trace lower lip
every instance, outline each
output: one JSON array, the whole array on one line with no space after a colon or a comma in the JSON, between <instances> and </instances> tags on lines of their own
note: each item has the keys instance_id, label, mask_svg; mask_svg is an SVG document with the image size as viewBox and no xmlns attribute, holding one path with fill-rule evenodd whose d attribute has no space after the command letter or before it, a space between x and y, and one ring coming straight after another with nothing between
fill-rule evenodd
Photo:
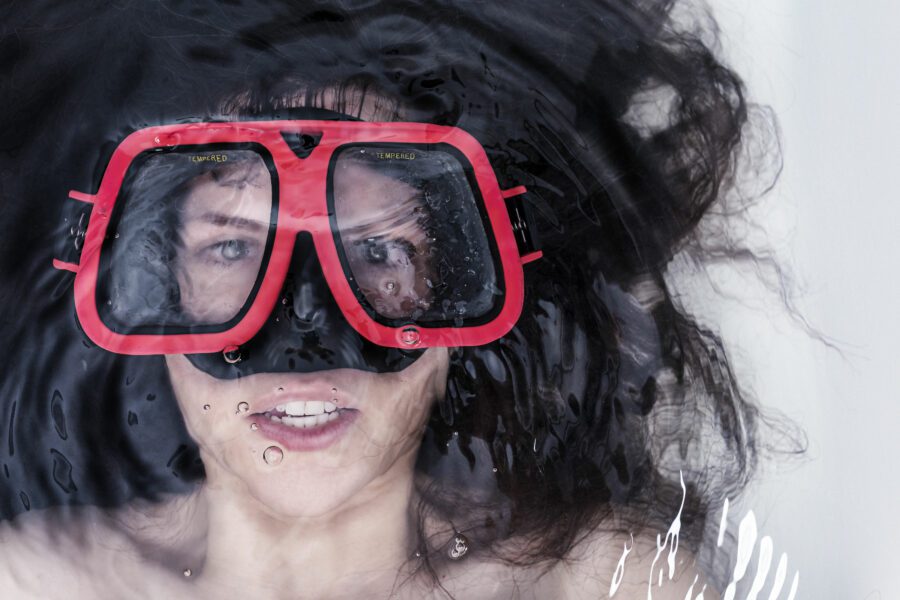
<instances>
[{"instance_id":1,"label":"lower lip","mask_svg":"<svg viewBox=\"0 0 900 600\"><path fill-rule=\"evenodd\" d=\"M312 451L326 448L341 438L358 415L358 411L351 409L341 409L337 418L324 424L308 428L301 428L283 424L273 421L261 413L250 418L258 425L258 432L270 440L279 444L290 451Z\"/></svg>"}]
</instances>

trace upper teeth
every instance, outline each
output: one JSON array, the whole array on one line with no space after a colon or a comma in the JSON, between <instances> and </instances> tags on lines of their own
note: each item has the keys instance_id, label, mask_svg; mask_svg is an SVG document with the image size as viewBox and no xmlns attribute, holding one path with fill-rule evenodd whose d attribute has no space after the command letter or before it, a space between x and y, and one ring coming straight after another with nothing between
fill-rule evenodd
<instances>
[{"instance_id":1,"label":"upper teeth","mask_svg":"<svg viewBox=\"0 0 900 600\"><path fill-rule=\"evenodd\" d=\"M336 405L328 401L296 401L276 406L276 410L292 416L309 416L332 413L338 409Z\"/></svg>"}]
</instances>

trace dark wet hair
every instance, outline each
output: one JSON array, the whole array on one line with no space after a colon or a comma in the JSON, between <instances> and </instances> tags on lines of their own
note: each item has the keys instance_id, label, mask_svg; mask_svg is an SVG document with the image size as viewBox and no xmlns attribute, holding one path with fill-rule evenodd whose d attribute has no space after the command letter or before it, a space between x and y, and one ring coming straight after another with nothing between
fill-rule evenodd
<instances>
[{"instance_id":1,"label":"dark wet hair","mask_svg":"<svg viewBox=\"0 0 900 600\"><path fill-rule=\"evenodd\" d=\"M0 52L6 82L2 88L0 195L3 201L3 338L7 346L2 412L5 484L0 509L6 517L31 507L70 503L116 505L135 497L188 489L203 471L165 379L161 358L114 357L88 343L75 324L70 273L50 271L53 229L68 189L94 191L112 148L129 130L186 118L288 118L298 102L351 113L372 99L394 118L460 126L483 143L503 186L527 185L545 256L527 267L524 315L509 334L492 344L453 352L447 398L434 410L419 459L422 522L435 517L470 538L474 552L488 553L520 565L562 559L589 531L605 525L632 531L667 527L682 501L680 475L687 485L682 541L698 547L707 514L743 488L756 466L757 411L741 394L719 338L681 308L665 278L673 256L700 238L699 222L716 202L723 202L745 168L738 159L748 134L748 106L740 78L717 59L715 29L707 19L678 22L672 0L569 2L553 11L537 0L517 3L432 2L420 3L177 2L131 3L111 9L98 2L67 6L32 1L6 17ZM429 538L423 524L421 545L431 569L445 556L447 537Z\"/></svg>"}]
</instances>

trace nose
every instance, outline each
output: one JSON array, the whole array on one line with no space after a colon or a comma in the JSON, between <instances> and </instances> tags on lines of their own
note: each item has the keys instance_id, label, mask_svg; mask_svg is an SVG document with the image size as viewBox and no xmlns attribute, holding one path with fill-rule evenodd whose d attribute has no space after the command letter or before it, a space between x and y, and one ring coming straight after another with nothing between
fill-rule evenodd
<instances>
[{"instance_id":1,"label":"nose","mask_svg":"<svg viewBox=\"0 0 900 600\"><path fill-rule=\"evenodd\" d=\"M409 352L376 346L358 334L345 319L327 284L310 233L304 232L298 235L286 278L276 307L264 325L251 340L241 346L242 361L235 363L224 361L222 352L189 356L192 362L200 369L219 379L234 379L257 373L306 373L341 368L378 372L397 372L411 364L425 351L419 350Z\"/></svg>"},{"instance_id":2,"label":"nose","mask_svg":"<svg viewBox=\"0 0 900 600\"><path fill-rule=\"evenodd\" d=\"M315 286L311 282L304 280L298 285L295 284L295 290L291 304L293 310L292 317L297 328L306 331L311 331L319 327L323 324L324 317L321 302L317 302Z\"/></svg>"},{"instance_id":3,"label":"nose","mask_svg":"<svg viewBox=\"0 0 900 600\"><path fill-rule=\"evenodd\" d=\"M318 259L311 236L308 232L298 234L289 270L282 291L281 301L284 306L283 315L296 330L304 333L321 329L324 325L330 309L337 309Z\"/></svg>"}]
</instances>

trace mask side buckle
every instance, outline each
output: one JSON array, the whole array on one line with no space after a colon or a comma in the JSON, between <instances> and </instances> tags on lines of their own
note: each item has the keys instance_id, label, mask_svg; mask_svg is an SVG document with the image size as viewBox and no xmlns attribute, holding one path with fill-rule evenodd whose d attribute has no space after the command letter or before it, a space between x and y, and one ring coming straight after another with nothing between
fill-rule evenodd
<instances>
[{"instance_id":1,"label":"mask side buckle","mask_svg":"<svg viewBox=\"0 0 900 600\"><path fill-rule=\"evenodd\" d=\"M540 249L540 243L530 208L524 197L527 192L526 187L520 185L500 192L506 201L506 205L515 238L521 261L523 265L540 259L543 255Z\"/></svg>"},{"instance_id":2,"label":"mask side buckle","mask_svg":"<svg viewBox=\"0 0 900 600\"><path fill-rule=\"evenodd\" d=\"M69 192L68 199L63 208L62 221L58 230L59 234L54 252L53 267L59 270L78 272L84 240L93 207L95 196L73 190Z\"/></svg>"}]
</instances>

